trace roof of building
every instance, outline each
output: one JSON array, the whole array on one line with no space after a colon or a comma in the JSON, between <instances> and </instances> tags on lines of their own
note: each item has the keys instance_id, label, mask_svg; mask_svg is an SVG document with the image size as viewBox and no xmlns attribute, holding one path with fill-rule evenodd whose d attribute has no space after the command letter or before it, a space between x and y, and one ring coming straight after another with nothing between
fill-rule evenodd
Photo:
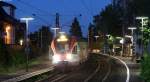
<instances>
[{"instance_id":1,"label":"roof of building","mask_svg":"<svg viewBox=\"0 0 150 82\"><path fill-rule=\"evenodd\" d=\"M10 7L14 9L15 9L17 8L13 5L9 3L2 1L0 1L0 6L5 6Z\"/></svg>"},{"instance_id":2,"label":"roof of building","mask_svg":"<svg viewBox=\"0 0 150 82\"><path fill-rule=\"evenodd\" d=\"M0 20L2 20L13 23L18 23L19 21L13 17L7 14L3 8L3 6L9 6L15 9L16 9L16 7L8 3L1 1L0 2Z\"/></svg>"}]
</instances>

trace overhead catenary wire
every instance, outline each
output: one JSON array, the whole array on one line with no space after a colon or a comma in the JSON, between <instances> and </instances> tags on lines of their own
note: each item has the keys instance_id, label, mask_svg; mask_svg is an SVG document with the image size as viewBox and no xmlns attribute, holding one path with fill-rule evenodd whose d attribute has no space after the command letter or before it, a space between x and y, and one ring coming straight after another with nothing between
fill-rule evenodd
<instances>
[{"instance_id":1,"label":"overhead catenary wire","mask_svg":"<svg viewBox=\"0 0 150 82\"><path fill-rule=\"evenodd\" d=\"M48 21L47 21L42 17L40 16L53 16L51 17L57 16L55 14L51 14L51 13L41 9L25 1L21 0L17 0L18 2L22 4L35 10L37 11L33 13L32 11L31 15L34 16L44 23L46 23L48 25L53 26L51 25L50 25ZM92 12L91 11L87 6L85 2L85 1L80 0L82 1L81 2L85 8L86 9L88 10L86 11L90 14L91 14L92 17ZM75 14L62 14L64 15L61 14L60 16L75 16L76 18ZM67 24L69 25L66 25L66 23L63 24L62 23L62 27L66 26L70 25L68 23L67 21ZM35 14L36 13L38 14ZM80 13L80 15L81 15L81 14ZM72 20L71 19L71 21L72 21ZM71 23L70 24L71 26Z\"/></svg>"},{"instance_id":2,"label":"overhead catenary wire","mask_svg":"<svg viewBox=\"0 0 150 82\"><path fill-rule=\"evenodd\" d=\"M43 22L50 26L52 25L46 20L34 13L31 15L39 19Z\"/></svg>"},{"instance_id":3,"label":"overhead catenary wire","mask_svg":"<svg viewBox=\"0 0 150 82\"><path fill-rule=\"evenodd\" d=\"M44 13L42 14L39 15L42 16L40 15L44 16L57 16L55 14L51 14L48 12L34 6L29 3L22 0L16 0L19 2L31 8L33 8L40 12L40 13ZM62 14L64 15L61 14L60 16L76 16L73 14ZM47 22L45 20L45 18L44 20L41 16L40 18L36 13L36 17L37 17L43 21ZM39 13L38 12L38 14L39 14ZM33 15L33 14L32 13L32 15ZM35 14L34 13L34 15L35 15ZM81 14L80 15L81 17Z\"/></svg>"},{"instance_id":4,"label":"overhead catenary wire","mask_svg":"<svg viewBox=\"0 0 150 82\"><path fill-rule=\"evenodd\" d=\"M50 21L45 20L43 17L39 17L42 15L36 14L34 12L30 12L24 9L17 8L17 12L19 12L23 14L31 15L35 17L37 18L35 19L37 19L45 24L49 26L50 26L52 25L48 22ZM22 6L22 4L21 6L18 2L18 4L16 3L19 7Z\"/></svg>"},{"instance_id":5,"label":"overhead catenary wire","mask_svg":"<svg viewBox=\"0 0 150 82\"><path fill-rule=\"evenodd\" d=\"M29 3L22 0L16 0L19 2L29 7L36 9L37 11L41 11L40 12L45 14L46 12L46 14L54 16L54 15L44 10L34 6Z\"/></svg>"},{"instance_id":6,"label":"overhead catenary wire","mask_svg":"<svg viewBox=\"0 0 150 82\"><path fill-rule=\"evenodd\" d=\"M92 16L93 16L93 13L92 12L87 5L84 0L80 0L82 5L83 5L87 12L88 13Z\"/></svg>"},{"instance_id":7,"label":"overhead catenary wire","mask_svg":"<svg viewBox=\"0 0 150 82\"><path fill-rule=\"evenodd\" d=\"M36 14L30 14L40 21L49 26L51 26L51 25L48 21L41 17ZM25 12L22 10L20 8L18 12L22 13L26 13L29 14L29 12Z\"/></svg>"}]
</instances>

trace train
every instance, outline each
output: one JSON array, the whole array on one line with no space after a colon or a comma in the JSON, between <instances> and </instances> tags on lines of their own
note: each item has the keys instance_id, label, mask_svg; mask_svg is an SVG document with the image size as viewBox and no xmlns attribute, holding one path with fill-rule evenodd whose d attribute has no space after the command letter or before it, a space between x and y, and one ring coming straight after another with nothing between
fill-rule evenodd
<instances>
[{"instance_id":1,"label":"train","mask_svg":"<svg viewBox=\"0 0 150 82\"><path fill-rule=\"evenodd\" d=\"M74 68L74 66L79 66L77 65L81 64L87 60L88 56L87 41L76 38L78 37L72 36L68 36L67 34L63 33L60 34L53 39L51 43L51 49L53 53L52 58L52 64L54 65L55 69L67 69Z\"/></svg>"}]
</instances>

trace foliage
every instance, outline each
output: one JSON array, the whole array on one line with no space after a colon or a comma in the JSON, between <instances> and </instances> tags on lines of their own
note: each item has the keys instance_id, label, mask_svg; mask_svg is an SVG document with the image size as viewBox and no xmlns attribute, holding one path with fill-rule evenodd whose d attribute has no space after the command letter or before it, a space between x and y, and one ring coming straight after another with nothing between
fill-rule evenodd
<instances>
[{"instance_id":1,"label":"foliage","mask_svg":"<svg viewBox=\"0 0 150 82\"><path fill-rule=\"evenodd\" d=\"M141 64L141 76L145 81L146 82L150 82L150 68L149 70L150 66L150 62L149 64L150 60L150 55L148 54L143 55L145 56L144 59Z\"/></svg>"},{"instance_id":2,"label":"foliage","mask_svg":"<svg viewBox=\"0 0 150 82\"><path fill-rule=\"evenodd\" d=\"M5 44L4 44L2 40L0 40L0 61L1 59L0 63L0 67L3 66L1 67L6 67L12 64L12 61L11 56L7 50L7 48Z\"/></svg>"},{"instance_id":3,"label":"foliage","mask_svg":"<svg viewBox=\"0 0 150 82\"><path fill-rule=\"evenodd\" d=\"M150 7L149 2L150 4L150 0L133 0L132 4L134 5L134 10L135 8L134 12L135 10L135 15L139 16L143 15L144 16L150 16L150 10L149 12Z\"/></svg>"},{"instance_id":4,"label":"foliage","mask_svg":"<svg viewBox=\"0 0 150 82\"><path fill-rule=\"evenodd\" d=\"M94 24L96 28L105 34L109 34L117 36L115 35L121 35L122 33L122 28L121 23L122 25L121 16L122 16L121 13L122 15L121 10L119 7L113 7L113 5L110 5L106 6L106 8L98 15L94 16Z\"/></svg>"},{"instance_id":5,"label":"foliage","mask_svg":"<svg viewBox=\"0 0 150 82\"><path fill-rule=\"evenodd\" d=\"M143 37L144 35L143 39L145 47L147 47L150 41L150 27L145 27L143 31Z\"/></svg>"},{"instance_id":6,"label":"foliage","mask_svg":"<svg viewBox=\"0 0 150 82\"><path fill-rule=\"evenodd\" d=\"M41 34L40 40L41 39L43 39L39 41L42 43L41 47L43 52L47 52L49 50L49 46L52 40L53 36L53 35L48 26L42 26L41 30L40 28L39 31Z\"/></svg>"},{"instance_id":7,"label":"foliage","mask_svg":"<svg viewBox=\"0 0 150 82\"><path fill-rule=\"evenodd\" d=\"M41 51L46 52L47 52L49 48L49 46L52 40L53 36L52 32L50 31L48 26L42 26L39 30L33 33L32 33L29 35L31 43L30 41L30 43L32 50L35 50L34 46L35 47L40 50L37 51L43 50Z\"/></svg>"},{"instance_id":8,"label":"foliage","mask_svg":"<svg viewBox=\"0 0 150 82\"><path fill-rule=\"evenodd\" d=\"M71 36L75 36L79 38L82 38L82 33L80 24L77 18L74 18L74 20L71 26L70 33Z\"/></svg>"},{"instance_id":9,"label":"foliage","mask_svg":"<svg viewBox=\"0 0 150 82\"><path fill-rule=\"evenodd\" d=\"M9 68L14 67L18 67L20 65L25 63L25 57L24 56L26 55L22 54L25 52L22 50L17 50L17 51L11 48L8 47L10 46L6 46L1 40L0 45L0 61L1 59L0 64L0 71L9 71Z\"/></svg>"}]
</instances>

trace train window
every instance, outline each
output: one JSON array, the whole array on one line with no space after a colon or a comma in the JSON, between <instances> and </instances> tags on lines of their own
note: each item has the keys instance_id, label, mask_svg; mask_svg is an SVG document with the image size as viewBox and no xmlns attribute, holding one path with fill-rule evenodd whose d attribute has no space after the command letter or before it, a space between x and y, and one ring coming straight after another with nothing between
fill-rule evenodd
<instances>
[{"instance_id":1,"label":"train window","mask_svg":"<svg viewBox=\"0 0 150 82\"><path fill-rule=\"evenodd\" d=\"M72 53L75 54L77 54L77 46L75 46Z\"/></svg>"},{"instance_id":2,"label":"train window","mask_svg":"<svg viewBox=\"0 0 150 82\"><path fill-rule=\"evenodd\" d=\"M69 45L67 43L65 46L65 50L68 51L69 49Z\"/></svg>"},{"instance_id":3,"label":"train window","mask_svg":"<svg viewBox=\"0 0 150 82\"><path fill-rule=\"evenodd\" d=\"M69 48L68 44L66 44L58 43L57 46L57 52L62 53L67 53L65 52L69 50Z\"/></svg>"}]
</instances>

